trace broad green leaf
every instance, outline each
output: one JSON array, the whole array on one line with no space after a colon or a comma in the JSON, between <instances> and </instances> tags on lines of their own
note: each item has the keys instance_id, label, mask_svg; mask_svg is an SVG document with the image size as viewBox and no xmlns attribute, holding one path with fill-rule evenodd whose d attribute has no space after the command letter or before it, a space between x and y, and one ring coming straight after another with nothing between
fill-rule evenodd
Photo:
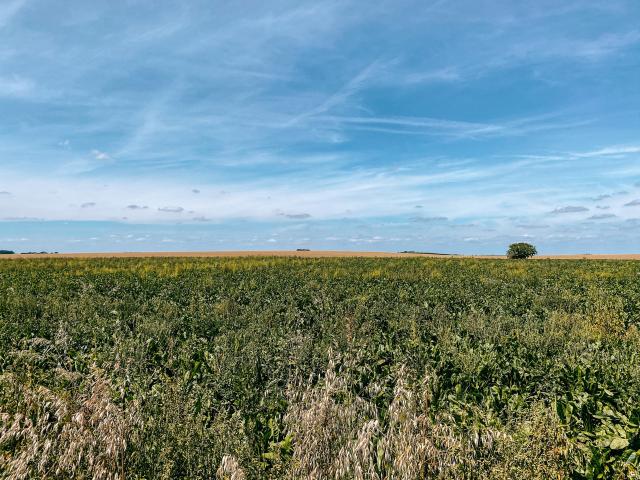
<instances>
[{"instance_id":1,"label":"broad green leaf","mask_svg":"<svg viewBox=\"0 0 640 480\"><path fill-rule=\"evenodd\" d=\"M614 437L611 441L609 447L613 450L620 450L626 448L629 444L628 440L626 438L618 437Z\"/></svg>"}]
</instances>

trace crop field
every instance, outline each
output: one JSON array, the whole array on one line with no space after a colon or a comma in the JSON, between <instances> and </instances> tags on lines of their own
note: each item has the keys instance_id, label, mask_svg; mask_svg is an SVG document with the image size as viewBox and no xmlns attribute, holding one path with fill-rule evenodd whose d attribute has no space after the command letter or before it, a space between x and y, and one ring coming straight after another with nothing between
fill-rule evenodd
<instances>
[{"instance_id":1,"label":"crop field","mask_svg":"<svg viewBox=\"0 0 640 480\"><path fill-rule=\"evenodd\" d=\"M638 478L640 457L640 261L570 260L520 261L446 258L59 258L0 261L0 478L95 479L272 479L575 478Z\"/></svg>"}]
</instances>

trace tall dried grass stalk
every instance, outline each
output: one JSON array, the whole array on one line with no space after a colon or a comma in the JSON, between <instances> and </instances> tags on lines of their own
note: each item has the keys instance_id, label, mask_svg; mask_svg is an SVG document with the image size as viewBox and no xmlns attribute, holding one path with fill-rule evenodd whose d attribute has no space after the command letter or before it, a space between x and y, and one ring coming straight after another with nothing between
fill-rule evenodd
<instances>
[{"instance_id":1,"label":"tall dried grass stalk","mask_svg":"<svg viewBox=\"0 0 640 480\"><path fill-rule=\"evenodd\" d=\"M216 473L217 478L221 480L245 480L246 476L242 468L236 458L230 455L225 455L222 459L219 467Z\"/></svg>"},{"instance_id":2,"label":"tall dried grass stalk","mask_svg":"<svg viewBox=\"0 0 640 480\"><path fill-rule=\"evenodd\" d=\"M126 413L112 401L112 390L109 382L99 370L94 369L85 389L74 398L64 397L41 385L30 386L22 384L13 374L4 374L0 380L4 388L13 389L16 407L12 413L4 412L0 413L0 448L12 452L0 460L0 470L10 480L33 478L70 478L81 477L96 480L115 480L124 479L127 439L131 426L136 420L133 406Z\"/></svg>"},{"instance_id":3,"label":"tall dried grass stalk","mask_svg":"<svg viewBox=\"0 0 640 480\"><path fill-rule=\"evenodd\" d=\"M490 429L477 430L466 436L456 432L445 419L433 420L429 410L429 393L428 378L412 389L407 386L407 376L404 367L397 372L395 388L386 419L382 422L373 403L353 394L348 388L348 373L337 375L334 362L330 362L323 382L313 386L311 381L306 386L294 385L290 390L290 405L284 420L294 438L294 450L289 472L290 478L373 480L391 479L404 480L430 478L464 478L481 465L480 456L493 448L496 441L506 436ZM379 385L374 384L369 388L380 389Z\"/></svg>"},{"instance_id":4,"label":"tall dried grass stalk","mask_svg":"<svg viewBox=\"0 0 640 480\"><path fill-rule=\"evenodd\" d=\"M368 434L377 428L372 423L361 434L359 445L352 446L353 441L358 444L357 434L367 422L375 418L375 407L363 399L349 393L346 378L336 374L335 362L331 359L322 384L312 388L313 379L309 379L306 387L299 382L291 385L288 392L290 406L284 419L295 441L293 456L291 463L290 474L292 478L307 478L311 479L342 478L352 473L355 478L366 478L365 473L373 470L371 465L366 465L371 453L365 451L370 445ZM358 467L354 468L351 456L361 458L362 462L357 463Z\"/></svg>"}]
</instances>

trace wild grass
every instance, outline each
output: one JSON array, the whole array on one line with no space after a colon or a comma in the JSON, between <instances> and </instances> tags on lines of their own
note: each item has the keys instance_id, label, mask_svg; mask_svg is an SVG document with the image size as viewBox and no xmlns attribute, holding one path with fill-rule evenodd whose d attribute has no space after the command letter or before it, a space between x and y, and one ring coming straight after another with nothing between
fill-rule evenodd
<instances>
[{"instance_id":1,"label":"wild grass","mask_svg":"<svg viewBox=\"0 0 640 480\"><path fill-rule=\"evenodd\" d=\"M116 480L125 478L125 454L128 436L135 420L136 408L130 408L125 412L113 403L110 384L100 371L94 370L88 375L86 387L74 396L57 393L42 385L25 385L15 376L10 373L4 373L0 380L10 412L3 411L0 417L0 444L12 454L2 456L0 467L8 479L46 478L91 478L95 480ZM55 372L66 380L65 373Z\"/></svg>"}]
</instances>

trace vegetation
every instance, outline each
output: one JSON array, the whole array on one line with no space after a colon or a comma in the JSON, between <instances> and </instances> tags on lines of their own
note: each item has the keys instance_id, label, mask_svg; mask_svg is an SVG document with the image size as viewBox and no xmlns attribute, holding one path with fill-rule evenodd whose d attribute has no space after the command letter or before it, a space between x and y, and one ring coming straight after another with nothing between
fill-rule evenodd
<instances>
[{"instance_id":1,"label":"vegetation","mask_svg":"<svg viewBox=\"0 0 640 480\"><path fill-rule=\"evenodd\" d=\"M441 255L439 256L452 255L450 254L433 252L429 252L410 250L405 250L398 253L412 254L416 254L433 255Z\"/></svg>"},{"instance_id":2,"label":"vegetation","mask_svg":"<svg viewBox=\"0 0 640 480\"><path fill-rule=\"evenodd\" d=\"M514 243L509 246L507 253L507 257L513 259L525 259L533 256L537 254L536 247L528 243Z\"/></svg>"},{"instance_id":3,"label":"vegetation","mask_svg":"<svg viewBox=\"0 0 640 480\"><path fill-rule=\"evenodd\" d=\"M16 252L9 250L0 250L0 255L3 254L13 254Z\"/></svg>"},{"instance_id":4,"label":"vegetation","mask_svg":"<svg viewBox=\"0 0 640 480\"><path fill-rule=\"evenodd\" d=\"M122 259L26 259L0 263L0 478L97 479L227 478L406 479L439 478L637 478L640 450L640 262L572 261L507 262L498 260L406 258L400 259L315 258Z\"/></svg>"}]
</instances>

